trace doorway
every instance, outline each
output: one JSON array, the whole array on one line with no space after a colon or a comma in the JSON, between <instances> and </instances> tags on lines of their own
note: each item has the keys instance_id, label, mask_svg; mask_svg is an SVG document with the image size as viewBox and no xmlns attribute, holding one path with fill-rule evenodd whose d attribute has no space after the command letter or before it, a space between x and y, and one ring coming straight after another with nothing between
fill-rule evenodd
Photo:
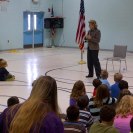
<instances>
[{"instance_id":1,"label":"doorway","mask_svg":"<svg viewBox=\"0 0 133 133\"><path fill-rule=\"evenodd\" d=\"M27 11L23 12L23 47L26 48L30 48L43 47L44 37L44 31L43 33L44 27L44 12L32 12Z\"/></svg>"}]
</instances>

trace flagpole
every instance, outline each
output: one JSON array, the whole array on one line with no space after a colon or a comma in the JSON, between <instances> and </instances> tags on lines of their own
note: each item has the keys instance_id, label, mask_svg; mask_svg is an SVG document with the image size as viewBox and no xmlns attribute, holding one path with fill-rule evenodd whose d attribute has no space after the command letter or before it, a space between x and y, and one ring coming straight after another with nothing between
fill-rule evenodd
<instances>
[{"instance_id":1,"label":"flagpole","mask_svg":"<svg viewBox=\"0 0 133 133\"><path fill-rule=\"evenodd\" d=\"M84 0L81 0L80 5L80 9L79 16L80 14L79 19L79 20L76 36L76 41L79 46L81 53L81 61L80 59L79 64L82 64L80 65L85 64L87 63L83 60L84 46L84 41L86 32L85 27L85 13L84 4Z\"/></svg>"},{"instance_id":2,"label":"flagpole","mask_svg":"<svg viewBox=\"0 0 133 133\"><path fill-rule=\"evenodd\" d=\"M81 61L80 59L79 64L82 64L80 65L85 64L87 63L83 60L83 56L84 50L82 48L81 53Z\"/></svg>"},{"instance_id":3,"label":"flagpole","mask_svg":"<svg viewBox=\"0 0 133 133\"><path fill-rule=\"evenodd\" d=\"M51 47L53 47L54 46L55 48L54 37L55 39L55 29L54 25L52 25L51 32ZM54 13L53 6L52 4L51 15L51 17L54 17Z\"/></svg>"}]
</instances>

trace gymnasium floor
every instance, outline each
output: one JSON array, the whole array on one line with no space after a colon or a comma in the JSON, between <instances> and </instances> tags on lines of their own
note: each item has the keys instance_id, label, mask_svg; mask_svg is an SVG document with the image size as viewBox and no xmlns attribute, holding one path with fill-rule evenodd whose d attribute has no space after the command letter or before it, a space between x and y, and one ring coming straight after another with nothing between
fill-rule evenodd
<instances>
[{"instance_id":1,"label":"gymnasium floor","mask_svg":"<svg viewBox=\"0 0 133 133\"><path fill-rule=\"evenodd\" d=\"M61 109L62 112L65 113L65 111L69 104L69 98L71 90L75 81L80 80L78 79L83 80L86 86L87 93L89 96L89 98L92 94L91 93L93 89L92 84L91 84L93 79L87 79L84 77L88 74L87 65L79 65L78 63L80 60L80 53L79 49L69 48L39 48L35 49L30 49L14 51L8 51L0 52L0 58L3 58L7 60L8 64L7 70L8 69L14 76L15 74L16 80L14 81L4 82L0 82L0 112L6 107L6 103L7 99L11 96L16 96L20 97L20 101L23 102L29 95L32 87L31 86L32 81L38 77L40 75L45 75L45 74L49 75L53 77L57 80L58 90L58 95L59 105ZM129 83L130 89L132 93L133 91L133 53L127 53L127 57L128 71L125 71L125 66L123 62L122 67L122 72L124 76L124 79L128 81ZM105 69L106 62L104 58L112 56L112 52L106 51L100 51L99 56L99 58L101 63L102 69ZM113 82L113 76L115 72L118 72L119 67L119 63L115 61L115 70L113 71L111 62L108 66L109 76L109 80L112 85ZM86 51L85 49L84 55L84 59L86 62Z\"/></svg>"}]
</instances>

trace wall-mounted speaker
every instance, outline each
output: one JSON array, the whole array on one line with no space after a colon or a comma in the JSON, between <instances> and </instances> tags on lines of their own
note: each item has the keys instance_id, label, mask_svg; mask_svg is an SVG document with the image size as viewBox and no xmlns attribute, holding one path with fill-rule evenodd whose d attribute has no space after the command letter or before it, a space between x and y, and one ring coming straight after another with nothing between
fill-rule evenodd
<instances>
[{"instance_id":1,"label":"wall-mounted speaker","mask_svg":"<svg viewBox=\"0 0 133 133\"><path fill-rule=\"evenodd\" d=\"M63 28L64 26L64 18L58 18L54 17L56 18L45 18L44 21L44 28L49 29L50 28L54 28L52 27L57 28Z\"/></svg>"}]
</instances>

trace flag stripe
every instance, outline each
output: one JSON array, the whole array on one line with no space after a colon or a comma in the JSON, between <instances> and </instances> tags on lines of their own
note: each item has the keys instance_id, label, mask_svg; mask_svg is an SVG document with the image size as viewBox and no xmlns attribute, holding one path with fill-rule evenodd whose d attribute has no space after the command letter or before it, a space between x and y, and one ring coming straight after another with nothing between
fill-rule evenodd
<instances>
[{"instance_id":1,"label":"flag stripe","mask_svg":"<svg viewBox=\"0 0 133 133\"><path fill-rule=\"evenodd\" d=\"M79 36L80 34L79 39L80 37L79 43L82 43L82 36L83 32L84 24L82 17L81 18L80 29L79 33L80 32Z\"/></svg>"},{"instance_id":2,"label":"flag stripe","mask_svg":"<svg viewBox=\"0 0 133 133\"><path fill-rule=\"evenodd\" d=\"M83 41L84 35L84 25L85 27L83 20L80 26L80 30L81 36L80 34L80 39L79 43L83 43L84 39Z\"/></svg>"},{"instance_id":3,"label":"flag stripe","mask_svg":"<svg viewBox=\"0 0 133 133\"><path fill-rule=\"evenodd\" d=\"M84 40L86 32L85 29L85 17L84 12L85 14L84 5L84 0L81 0L80 7L80 13L78 26L76 36L76 41L79 46L80 49L82 50L84 47Z\"/></svg>"}]
</instances>

